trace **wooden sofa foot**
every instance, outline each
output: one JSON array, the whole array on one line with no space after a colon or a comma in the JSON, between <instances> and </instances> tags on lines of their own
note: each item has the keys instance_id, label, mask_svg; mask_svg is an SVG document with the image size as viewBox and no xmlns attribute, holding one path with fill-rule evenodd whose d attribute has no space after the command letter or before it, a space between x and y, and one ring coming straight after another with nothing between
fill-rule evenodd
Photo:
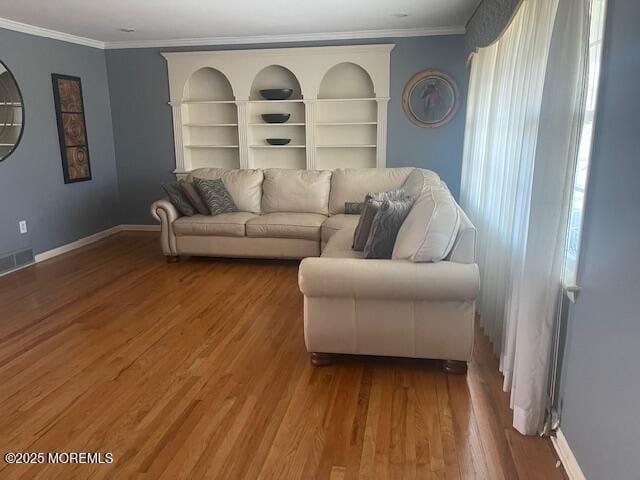
<instances>
[{"instance_id":1,"label":"wooden sofa foot","mask_svg":"<svg viewBox=\"0 0 640 480\"><path fill-rule=\"evenodd\" d=\"M456 375L465 375L467 372L467 362L462 361L448 360L443 361L443 368L446 373Z\"/></svg>"},{"instance_id":2,"label":"wooden sofa foot","mask_svg":"<svg viewBox=\"0 0 640 480\"><path fill-rule=\"evenodd\" d=\"M176 255L175 256L171 255L172 256L166 256L166 259L167 263L176 263L180 262L180 257Z\"/></svg>"},{"instance_id":3,"label":"wooden sofa foot","mask_svg":"<svg viewBox=\"0 0 640 480\"><path fill-rule=\"evenodd\" d=\"M312 364L317 367L327 366L332 364L334 360L334 355L325 353L310 352L310 359Z\"/></svg>"}]
</instances>

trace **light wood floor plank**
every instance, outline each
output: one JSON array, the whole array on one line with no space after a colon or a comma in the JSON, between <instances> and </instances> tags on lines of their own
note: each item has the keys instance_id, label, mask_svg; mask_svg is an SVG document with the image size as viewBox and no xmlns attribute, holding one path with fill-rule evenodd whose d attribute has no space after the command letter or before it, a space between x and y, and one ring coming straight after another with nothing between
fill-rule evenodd
<instances>
[{"instance_id":1,"label":"light wood floor plank","mask_svg":"<svg viewBox=\"0 0 640 480\"><path fill-rule=\"evenodd\" d=\"M302 298L297 287L297 262L194 258L166 265L157 245L157 234L128 231L0 279L0 451L5 452L112 452L113 464L15 465L0 463L0 478L185 479L393 479L566 479L547 439L521 436L510 427L511 413L490 344L479 331L474 360L466 377L446 376L437 361L346 356L325 369L311 366L304 345L302 326Z\"/></svg>"}]
</instances>

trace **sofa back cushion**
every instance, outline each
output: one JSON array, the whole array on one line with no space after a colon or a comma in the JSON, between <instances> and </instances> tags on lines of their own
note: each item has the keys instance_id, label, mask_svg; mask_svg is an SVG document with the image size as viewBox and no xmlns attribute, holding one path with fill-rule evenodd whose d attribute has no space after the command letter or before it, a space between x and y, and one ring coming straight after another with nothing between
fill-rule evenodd
<instances>
[{"instance_id":1,"label":"sofa back cushion","mask_svg":"<svg viewBox=\"0 0 640 480\"><path fill-rule=\"evenodd\" d=\"M392 258L399 260L409 260L413 262L438 262L446 258L451 250L456 239L460 223L459 207L446 187L433 187L427 189L418 197L398 233L393 251Z\"/></svg>"},{"instance_id":2,"label":"sofa back cushion","mask_svg":"<svg viewBox=\"0 0 640 480\"><path fill-rule=\"evenodd\" d=\"M436 187L441 186L442 182L438 174L430 170L418 168L415 168L407 177L403 185L403 188L408 196L417 199L422 194L424 190L430 187Z\"/></svg>"},{"instance_id":3,"label":"sofa back cushion","mask_svg":"<svg viewBox=\"0 0 640 480\"><path fill-rule=\"evenodd\" d=\"M331 171L314 170L265 169L264 174L262 205L263 213L282 212L291 212L328 214L328 205L331 180Z\"/></svg>"},{"instance_id":4,"label":"sofa back cushion","mask_svg":"<svg viewBox=\"0 0 640 480\"><path fill-rule=\"evenodd\" d=\"M334 170L331 179L331 190L329 202L329 215L335 215L345 212L345 202L363 202L366 194L370 192L379 192L388 191L402 187L406 179L414 169L413 167L404 167L402 168L386 168L338 169Z\"/></svg>"},{"instance_id":5,"label":"sofa back cushion","mask_svg":"<svg viewBox=\"0 0 640 480\"><path fill-rule=\"evenodd\" d=\"M463 210L458 205L458 210L460 218L460 224L455 242L447 259L452 262L461 263L476 263L476 229Z\"/></svg>"},{"instance_id":6,"label":"sofa back cushion","mask_svg":"<svg viewBox=\"0 0 640 480\"><path fill-rule=\"evenodd\" d=\"M255 213L261 213L262 187L264 175L262 169L235 169L213 168L203 168L194 170L187 178L187 181L193 181L193 178L212 179L222 179L225 187L232 197L239 211Z\"/></svg>"}]
</instances>

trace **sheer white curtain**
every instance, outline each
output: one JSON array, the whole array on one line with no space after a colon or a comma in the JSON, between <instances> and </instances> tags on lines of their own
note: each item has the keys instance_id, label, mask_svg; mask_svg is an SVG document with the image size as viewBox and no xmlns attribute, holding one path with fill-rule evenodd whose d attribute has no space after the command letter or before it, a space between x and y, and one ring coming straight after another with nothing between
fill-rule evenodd
<instances>
[{"instance_id":1,"label":"sheer white curtain","mask_svg":"<svg viewBox=\"0 0 640 480\"><path fill-rule=\"evenodd\" d=\"M551 343L559 298L562 294L562 268L569 201L579 128L584 100L585 56L588 45L588 0L524 0L508 28L496 43L477 52L472 60L463 163L461 203L478 229L478 258L481 274L481 292L478 303L482 326L493 342L505 380L504 389L511 392L515 428L523 434L535 434L542 428Z\"/></svg>"}]
</instances>

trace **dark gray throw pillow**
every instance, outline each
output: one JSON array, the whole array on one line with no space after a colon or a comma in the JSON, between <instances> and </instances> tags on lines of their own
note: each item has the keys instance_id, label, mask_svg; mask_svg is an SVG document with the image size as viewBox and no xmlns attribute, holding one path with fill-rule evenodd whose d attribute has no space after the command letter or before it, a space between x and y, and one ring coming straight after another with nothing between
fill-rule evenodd
<instances>
[{"instance_id":1,"label":"dark gray throw pillow","mask_svg":"<svg viewBox=\"0 0 640 480\"><path fill-rule=\"evenodd\" d=\"M352 247L353 250L359 251L363 251L368 238L372 223L381 205L380 201L369 199L365 203L360 215L359 221L354 233L354 237Z\"/></svg>"},{"instance_id":2,"label":"dark gray throw pillow","mask_svg":"<svg viewBox=\"0 0 640 480\"><path fill-rule=\"evenodd\" d=\"M388 200L398 200L406 198L406 192L401 188L385 192L373 192L366 195L363 207L360 216L359 222L354 233L354 238L352 246L352 250L363 251L368 238L373 221L383 201Z\"/></svg>"},{"instance_id":3,"label":"dark gray throw pillow","mask_svg":"<svg viewBox=\"0 0 640 480\"><path fill-rule=\"evenodd\" d=\"M210 180L206 179L195 178L193 182L201 197L212 215L216 215L224 213L228 213L237 211L237 208L233 199L221 179Z\"/></svg>"},{"instance_id":4,"label":"dark gray throw pillow","mask_svg":"<svg viewBox=\"0 0 640 480\"><path fill-rule=\"evenodd\" d=\"M188 216L194 216L197 212L193 205L189 201L182 189L179 182L174 182L162 183L161 186L168 196L170 201L181 214Z\"/></svg>"},{"instance_id":5,"label":"dark gray throw pillow","mask_svg":"<svg viewBox=\"0 0 640 480\"><path fill-rule=\"evenodd\" d=\"M391 258L397 235L400 228L410 211L412 206L412 199L406 197L399 200L384 200L381 204L373 220L368 238L364 248L364 257L382 259Z\"/></svg>"},{"instance_id":6,"label":"dark gray throw pillow","mask_svg":"<svg viewBox=\"0 0 640 480\"><path fill-rule=\"evenodd\" d=\"M203 201L200 195L192 183L182 180L181 179L180 185L185 195L189 201L195 208L199 214L205 215L209 215L209 210L207 206Z\"/></svg>"}]
</instances>

